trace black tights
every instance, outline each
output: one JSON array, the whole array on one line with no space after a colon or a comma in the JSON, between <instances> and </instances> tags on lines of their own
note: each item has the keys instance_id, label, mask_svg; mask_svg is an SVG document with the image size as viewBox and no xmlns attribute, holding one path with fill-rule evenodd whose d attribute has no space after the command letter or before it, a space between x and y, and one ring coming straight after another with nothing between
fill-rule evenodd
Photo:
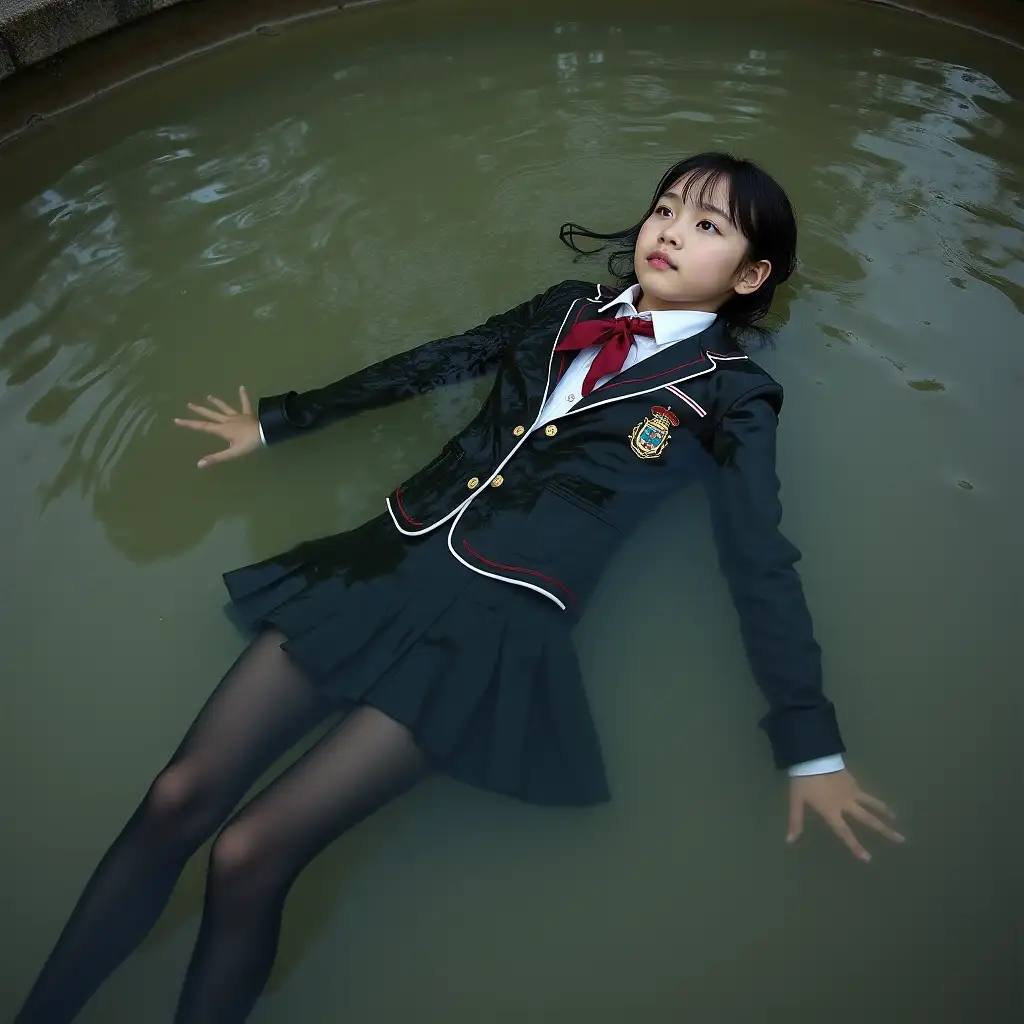
<instances>
[{"instance_id":1,"label":"black tights","mask_svg":"<svg viewBox=\"0 0 1024 1024\"><path fill-rule=\"evenodd\" d=\"M330 706L281 647L282 634L266 630L248 647L213 693L173 757L97 867L16 1020L16 1024L61 1024L72 1020L106 977L136 948L158 919L188 858L219 828L257 777L331 712ZM408 730L376 709L364 706L354 711L288 770L226 823L212 847L201 927L177 1009L175 1024L231 1024L245 1020L264 986L275 957L284 899L298 874L330 841L420 780L430 767Z\"/></svg>"}]
</instances>

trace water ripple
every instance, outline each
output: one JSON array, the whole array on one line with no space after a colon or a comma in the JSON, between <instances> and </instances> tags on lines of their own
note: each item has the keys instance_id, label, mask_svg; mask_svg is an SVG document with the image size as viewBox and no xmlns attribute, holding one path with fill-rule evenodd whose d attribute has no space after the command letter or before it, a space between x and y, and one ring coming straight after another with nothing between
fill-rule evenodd
<instances>
[{"instance_id":1,"label":"water ripple","mask_svg":"<svg viewBox=\"0 0 1024 1024\"><path fill-rule=\"evenodd\" d=\"M937 381L939 370L921 364L924 341L889 340L899 304L889 285L911 263L926 286L968 296L973 285L992 290L1024 310L1022 203L1015 168L1022 122L1006 89L979 70L888 49L835 48L817 57L778 37L752 49L718 39L700 48L685 47L671 24L652 35L625 24L597 31L584 21L559 23L524 61L485 59L486 47L369 47L319 69L302 90L259 90L224 109L208 103L126 136L104 152L86 153L1 223L23 242L0 299L0 368L12 397L0 415L53 429L71 440L41 492L47 502L76 484L86 495L117 484L118 466L135 464L135 446L181 445L155 429L196 388L235 387L236 378L261 365L274 388L288 361L278 347L279 331L335 337L323 324L360 312L359 328L345 332L345 364L353 368L377 357L382 336L404 345L414 324L452 330L461 299L482 304L506 263L525 289L535 287L535 251L553 274L565 272L551 243L555 225L570 217L610 229L631 222L660 166L690 149L716 145L765 153L794 188L802 217L801 270L779 303L784 312L812 303L826 343L855 351L876 343L889 371ZM308 382L339 372L332 340L307 355L323 373L297 371ZM463 97L465 81L479 87L487 102L471 103Z\"/></svg>"}]
</instances>

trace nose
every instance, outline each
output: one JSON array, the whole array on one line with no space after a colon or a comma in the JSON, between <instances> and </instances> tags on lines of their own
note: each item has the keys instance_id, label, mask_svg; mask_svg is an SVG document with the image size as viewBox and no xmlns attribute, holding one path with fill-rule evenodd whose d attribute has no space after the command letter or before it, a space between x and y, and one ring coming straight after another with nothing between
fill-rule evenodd
<instances>
[{"instance_id":1,"label":"nose","mask_svg":"<svg viewBox=\"0 0 1024 1024\"><path fill-rule=\"evenodd\" d=\"M680 246L680 237L676 229L674 219L672 223L664 225L659 233L659 242L677 248Z\"/></svg>"}]
</instances>

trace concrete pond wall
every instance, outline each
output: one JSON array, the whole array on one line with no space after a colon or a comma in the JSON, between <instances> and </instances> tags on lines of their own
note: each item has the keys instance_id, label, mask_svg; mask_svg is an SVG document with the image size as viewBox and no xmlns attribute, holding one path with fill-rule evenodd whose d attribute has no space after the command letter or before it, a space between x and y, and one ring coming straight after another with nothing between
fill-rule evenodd
<instances>
[{"instance_id":1,"label":"concrete pond wall","mask_svg":"<svg viewBox=\"0 0 1024 1024\"><path fill-rule=\"evenodd\" d=\"M179 5L196 9L190 12L195 18L209 17L216 22L233 8L239 14L245 14L252 18L284 16L299 10L342 8L349 5L341 2L316 4L316 0L305 0L301 3L268 3L262 0L129 0L0 0L0 79L15 73L18 69L30 67L71 49L78 44Z\"/></svg>"},{"instance_id":2,"label":"concrete pond wall","mask_svg":"<svg viewBox=\"0 0 1024 1024\"><path fill-rule=\"evenodd\" d=\"M139 74L254 29L311 15L378 4L427 3L431 0L229 0L0 0L0 144L8 140L39 119L63 111ZM898 8L961 26L966 31L980 32L1024 51L1024 0L850 0ZM685 11L685 0L665 0Z\"/></svg>"},{"instance_id":3,"label":"concrete pond wall","mask_svg":"<svg viewBox=\"0 0 1024 1024\"><path fill-rule=\"evenodd\" d=\"M91 38L179 4L208 7L226 7L211 0L0 0L0 80L18 69L36 64ZM889 5L915 10L1008 38L1024 45L1024 0L893 0ZM234 6L248 11L250 16L260 8L273 6L247 0L234 0ZM306 1L305 9L341 8L358 4ZM889 2L885 0L864 0L868 2Z\"/></svg>"},{"instance_id":4,"label":"concrete pond wall","mask_svg":"<svg viewBox=\"0 0 1024 1024\"><path fill-rule=\"evenodd\" d=\"M158 11L183 0L0 0L0 76L11 74L18 68L35 64L90 38Z\"/></svg>"}]
</instances>

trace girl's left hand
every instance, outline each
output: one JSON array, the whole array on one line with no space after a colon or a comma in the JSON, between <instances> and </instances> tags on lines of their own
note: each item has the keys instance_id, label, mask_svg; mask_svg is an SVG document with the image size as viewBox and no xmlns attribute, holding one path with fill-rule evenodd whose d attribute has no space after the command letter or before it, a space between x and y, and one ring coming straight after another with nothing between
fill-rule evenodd
<instances>
[{"instance_id":1,"label":"girl's left hand","mask_svg":"<svg viewBox=\"0 0 1024 1024\"><path fill-rule=\"evenodd\" d=\"M826 822L858 859L868 863L872 857L858 840L846 819L845 815L870 827L895 843L903 843L904 837L887 826L873 811L892 819L896 816L883 802L862 790L852 775L845 769L837 772L793 777L790 782L789 829L786 842L793 844L802 832L805 805L812 807Z\"/></svg>"}]
</instances>

